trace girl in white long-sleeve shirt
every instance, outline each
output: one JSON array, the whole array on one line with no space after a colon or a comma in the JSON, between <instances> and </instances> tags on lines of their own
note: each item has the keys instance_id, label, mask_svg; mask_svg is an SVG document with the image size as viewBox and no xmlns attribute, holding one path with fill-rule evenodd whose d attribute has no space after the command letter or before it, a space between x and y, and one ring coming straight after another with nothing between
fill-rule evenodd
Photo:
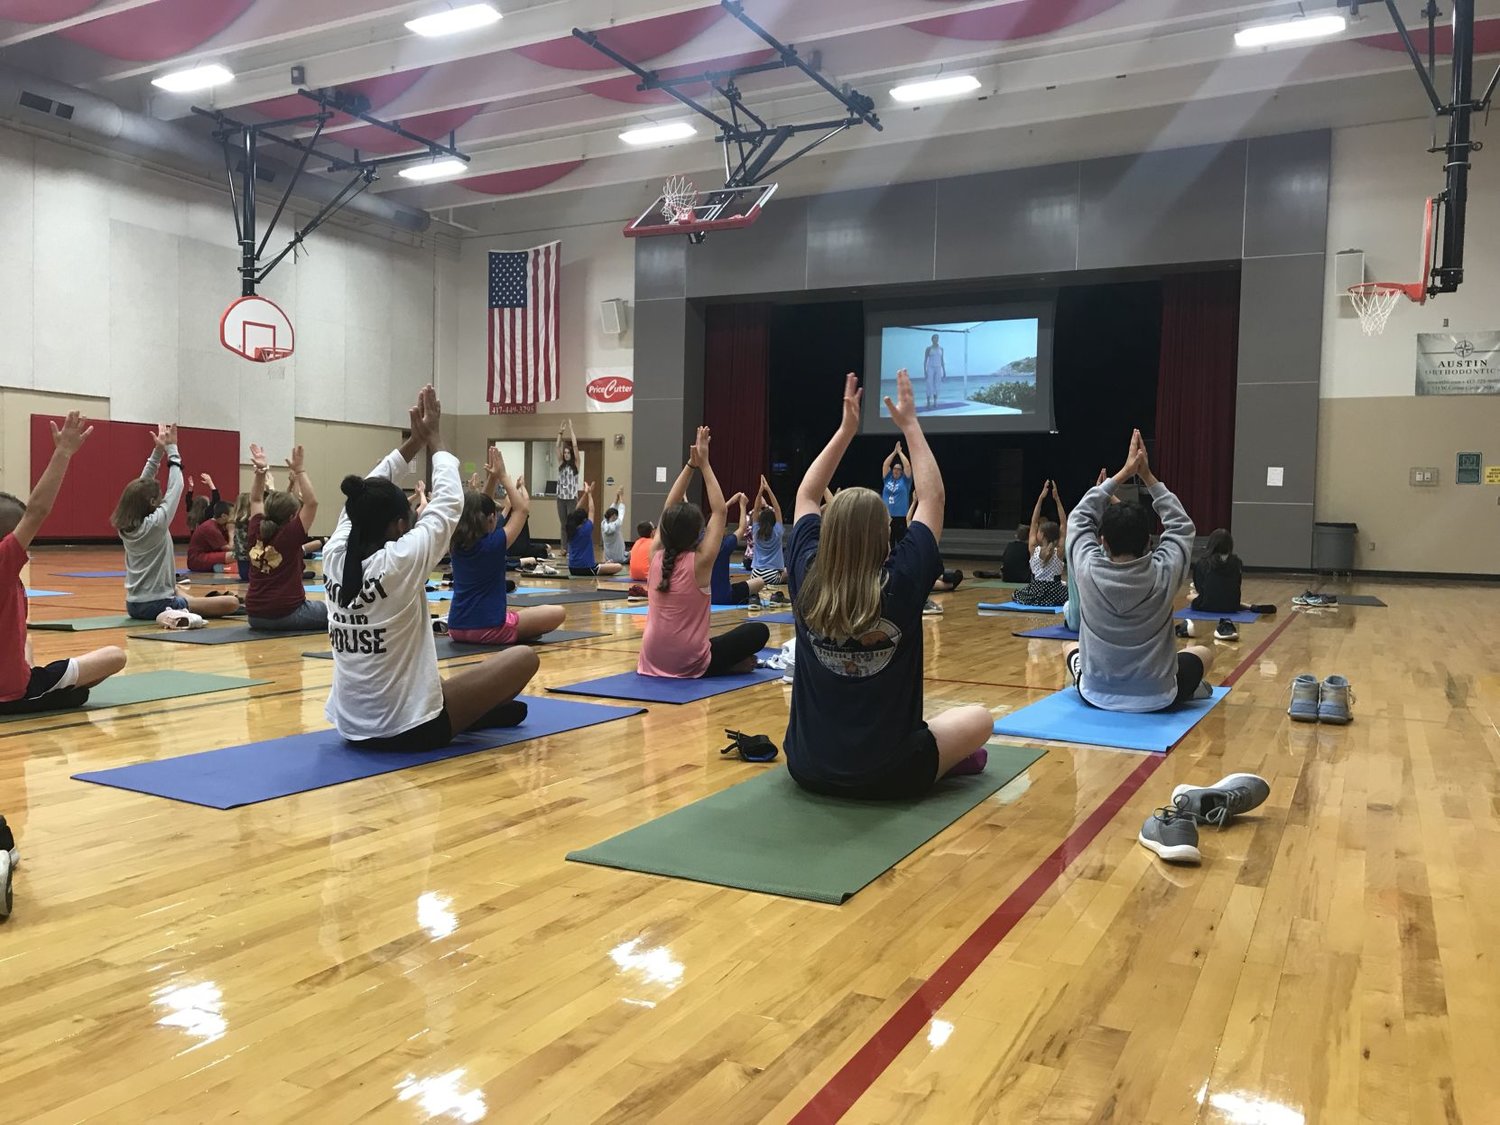
<instances>
[{"instance_id":1,"label":"girl in white long-sleeve shirt","mask_svg":"<svg viewBox=\"0 0 1500 1125\"><path fill-rule=\"evenodd\" d=\"M439 675L426 597L426 581L448 545L464 502L458 460L443 449L439 432L440 407L432 386L427 386L411 412L411 438L385 458L367 478L347 476L341 485L347 501L335 531L324 547L324 570L335 671L325 714L346 741L366 748L418 752L446 747L455 734L473 728L515 726L525 718L526 708L514 699L538 669L537 655L525 648L506 650L445 680ZM410 472L412 460L424 446L429 452L433 483L425 510L414 520L406 495L393 479Z\"/></svg>"}]
</instances>

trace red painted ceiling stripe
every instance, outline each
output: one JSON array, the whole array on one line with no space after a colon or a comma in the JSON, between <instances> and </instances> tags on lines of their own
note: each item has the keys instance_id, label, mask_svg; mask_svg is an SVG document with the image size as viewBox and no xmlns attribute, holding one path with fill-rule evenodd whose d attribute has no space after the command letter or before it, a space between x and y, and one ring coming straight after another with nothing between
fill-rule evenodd
<instances>
[{"instance_id":1,"label":"red painted ceiling stripe","mask_svg":"<svg viewBox=\"0 0 1500 1125\"><path fill-rule=\"evenodd\" d=\"M695 38L724 17L723 9L716 6L637 22L598 31L601 40L626 57L638 63L660 56L678 48ZM601 70L614 68L616 64L589 46L571 37L514 48L513 52L533 61L557 68L581 70Z\"/></svg>"},{"instance_id":2,"label":"red painted ceiling stripe","mask_svg":"<svg viewBox=\"0 0 1500 1125\"><path fill-rule=\"evenodd\" d=\"M430 139L446 141L449 133L462 127L483 109L483 104L400 119L396 122L408 131ZM363 126L329 135L328 139L363 152L387 154L409 151L414 148L412 142L388 131L374 126Z\"/></svg>"},{"instance_id":3,"label":"red painted ceiling stripe","mask_svg":"<svg viewBox=\"0 0 1500 1125\"><path fill-rule=\"evenodd\" d=\"M1149 755L949 956L791 1120L791 1125L830 1125L840 1120L969 978L979 966L1160 767L1167 755ZM1258 647L1248 654L1222 682L1232 687L1296 618L1289 614Z\"/></svg>"},{"instance_id":4,"label":"red painted ceiling stripe","mask_svg":"<svg viewBox=\"0 0 1500 1125\"><path fill-rule=\"evenodd\" d=\"M73 18L94 6L96 0L0 0L0 20L39 24Z\"/></svg>"},{"instance_id":5,"label":"red painted ceiling stripe","mask_svg":"<svg viewBox=\"0 0 1500 1125\"><path fill-rule=\"evenodd\" d=\"M580 85L580 91L615 101L636 104L665 104L676 102L669 94L659 90L638 91L639 80L633 76L623 76ZM698 65L663 68L659 73L662 78L685 77L763 63L775 57L775 51L767 50L719 58ZM699 97L708 91L708 86L702 82L678 88L688 96Z\"/></svg>"},{"instance_id":6,"label":"red painted ceiling stripe","mask_svg":"<svg viewBox=\"0 0 1500 1125\"><path fill-rule=\"evenodd\" d=\"M532 191L557 181L585 163L584 159L525 169L466 178L457 182L473 191L493 195L514 195Z\"/></svg>"},{"instance_id":7,"label":"red painted ceiling stripe","mask_svg":"<svg viewBox=\"0 0 1500 1125\"><path fill-rule=\"evenodd\" d=\"M1488 54L1500 52L1500 19L1478 20L1475 26L1475 49L1477 54ZM1405 48L1398 33L1392 33L1358 39L1360 45L1396 52L1404 52ZM1451 26L1439 26L1434 37L1440 61L1446 56L1451 57L1453 39ZM1425 58L1427 47L1427 33L1424 27L1410 27L1413 40Z\"/></svg>"},{"instance_id":8,"label":"red painted ceiling stripe","mask_svg":"<svg viewBox=\"0 0 1500 1125\"><path fill-rule=\"evenodd\" d=\"M210 3L199 0L158 0L150 5L104 17L58 32L60 37L113 58L132 61L158 61L190 52L228 27L250 7L256 0L220 0Z\"/></svg>"},{"instance_id":9,"label":"red painted ceiling stripe","mask_svg":"<svg viewBox=\"0 0 1500 1125\"><path fill-rule=\"evenodd\" d=\"M347 92L361 93L370 99L372 111L377 111L411 88L427 71L426 67L347 83L339 88ZM252 108L270 119L295 116L306 113L316 108L314 103L296 93L253 103ZM347 123L354 119L339 114L332 123Z\"/></svg>"},{"instance_id":10,"label":"red painted ceiling stripe","mask_svg":"<svg viewBox=\"0 0 1500 1125\"><path fill-rule=\"evenodd\" d=\"M1073 25L1112 9L1123 0L1021 0L993 8L926 19L907 24L913 29L931 35L964 40L1005 41L1047 34Z\"/></svg>"}]
</instances>

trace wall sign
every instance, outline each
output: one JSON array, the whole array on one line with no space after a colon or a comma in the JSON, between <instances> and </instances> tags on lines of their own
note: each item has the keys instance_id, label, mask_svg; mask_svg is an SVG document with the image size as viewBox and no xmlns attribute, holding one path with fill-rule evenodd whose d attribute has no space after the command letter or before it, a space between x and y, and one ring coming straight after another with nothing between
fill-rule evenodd
<instances>
[{"instance_id":1,"label":"wall sign","mask_svg":"<svg viewBox=\"0 0 1500 1125\"><path fill-rule=\"evenodd\" d=\"M1483 473L1483 455L1479 452L1458 452L1455 479L1456 484L1478 485L1481 481Z\"/></svg>"},{"instance_id":2,"label":"wall sign","mask_svg":"<svg viewBox=\"0 0 1500 1125\"><path fill-rule=\"evenodd\" d=\"M1486 485L1500 485L1500 466L1486 466L1485 470L1484 481Z\"/></svg>"},{"instance_id":3,"label":"wall sign","mask_svg":"<svg viewBox=\"0 0 1500 1125\"><path fill-rule=\"evenodd\" d=\"M1417 337L1416 380L1415 392L1417 396L1500 394L1500 331L1464 334L1420 333Z\"/></svg>"},{"instance_id":4,"label":"wall sign","mask_svg":"<svg viewBox=\"0 0 1500 1125\"><path fill-rule=\"evenodd\" d=\"M587 381L585 386L587 411L592 412L632 412L634 387L631 367L606 368L589 368L586 373Z\"/></svg>"}]
</instances>

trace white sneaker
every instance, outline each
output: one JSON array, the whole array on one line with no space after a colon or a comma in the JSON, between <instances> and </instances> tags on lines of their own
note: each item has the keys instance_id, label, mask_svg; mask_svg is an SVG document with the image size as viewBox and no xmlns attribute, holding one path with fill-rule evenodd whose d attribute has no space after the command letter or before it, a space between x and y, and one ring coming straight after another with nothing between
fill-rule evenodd
<instances>
[{"instance_id":1,"label":"white sneaker","mask_svg":"<svg viewBox=\"0 0 1500 1125\"><path fill-rule=\"evenodd\" d=\"M13 910L12 866L11 852L7 850L0 850L0 919L8 918Z\"/></svg>"},{"instance_id":2,"label":"white sneaker","mask_svg":"<svg viewBox=\"0 0 1500 1125\"><path fill-rule=\"evenodd\" d=\"M922 611L922 615L927 616L938 616L943 615L944 611L942 606L931 599L927 599Z\"/></svg>"},{"instance_id":3,"label":"white sneaker","mask_svg":"<svg viewBox=\"0 0 1500 1125\"><path fill-rule=\"evenodd\" d=\"M156 621L165 629L172 630L185 630L200 629L206 627L206 620L201 616L186 610L167 609L157 615Z\"/></svg>"}]
</instances>

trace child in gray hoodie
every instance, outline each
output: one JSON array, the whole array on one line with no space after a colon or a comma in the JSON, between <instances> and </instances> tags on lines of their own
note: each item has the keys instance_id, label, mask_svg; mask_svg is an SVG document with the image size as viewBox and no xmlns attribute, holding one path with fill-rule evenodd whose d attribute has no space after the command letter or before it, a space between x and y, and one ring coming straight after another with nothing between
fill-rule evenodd
<instances>
[{"instance_id":1,"label":"child in gray hoodie","mask_svg":"<svg viewBox=\"0 0 1500 1125\"><path fill-rule=\"evenodd\" d=\"M1176 652L1173 629L1174 600L1188 572L1196 529L1176 496L1151 473L1143 440L1135 430L1125 467L1084 495L1069 518L1067 541L1070 582L1081 611L1079 643L1069 646L1065 658L1083 700L1098 708L1123 712L1157 712L1209 694L1206 677L1215 656L1210 648L1195 646ZM1149 551L1150 513L1138 504L1110 504L1115 489L1137 475L1147 487L1164 529L1156 549Z\"/></svg>"}]
</instances>

